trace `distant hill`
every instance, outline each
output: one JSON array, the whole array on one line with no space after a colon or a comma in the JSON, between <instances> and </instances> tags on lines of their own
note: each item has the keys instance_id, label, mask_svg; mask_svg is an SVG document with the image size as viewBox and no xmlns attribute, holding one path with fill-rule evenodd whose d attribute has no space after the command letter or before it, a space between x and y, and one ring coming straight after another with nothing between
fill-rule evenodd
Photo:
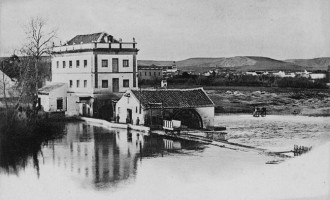
<instances>
[{"instance_id":1,"label":"distant hill","mask_svg":"<svg viewBox=\"0 0 330 200\"><path fill-rule=\"evenodd\" d=\"M190 70L199 73L214 69L221 68L240 71L293 71L304 71L305 69L310 71L317 70L327 70L327 68L330 64L330 57L325 57L309 59L292 59L283 61L274 59L268 57L246 56L226 57L210 58L191 58L183 60L177 61L168 61L146 60L137 60L139 66L144 65L151 65L153 64L159 66L171 66L175 62L176 66L181 70ZM42 58L42 61L46 63L45 73L50 75L50 57L46 56ZM0 61L4 59L4 57L0 57Z\"/></svg>"},{"instance_id":2,"label":"distant hill","mask_svg":"<svg viewBox=\"0 0 330 200\"><path fill-rule=\"evenodd\" d=\"M213 69L220 68L229 68L233 70L242 71L280 71L278 70L287 71L303 71L304 68L300 66L293 63L286 62L265 57L241 56L236 57L222 58L192 58L176 62L178 68L184 70L193 70L197 72L201 72Z\"/></svg>"},{"instance_id":3,"label":"distant hill","mask_svg":"<svg viewBox=\"0 0 330 200\"><path fill-rule=\"evenodd\" d=\"M330 57L319 57L321 58L307 59L293 59L285 60L286 62L290 62L307 68L309 70L327 70L330 65Z\"/></svg>"}]
</instances>

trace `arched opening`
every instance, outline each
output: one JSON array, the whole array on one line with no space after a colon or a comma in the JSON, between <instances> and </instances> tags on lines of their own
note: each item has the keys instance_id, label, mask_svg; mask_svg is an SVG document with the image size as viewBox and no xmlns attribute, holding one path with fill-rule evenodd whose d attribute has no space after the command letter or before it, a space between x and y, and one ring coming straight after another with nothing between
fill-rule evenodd
<instances>
[{"instance_id":1,"label":"arched opening","mask_svg":"<svg viewBox=\"0 0 330 200\"><path fill-rule=\"evenodd\" d=\"M201 117L197 111L193 109L180 109L174 113L172 119L179 120L181 121L181 125L186 126L189 128L194 129L203 129L203 122Z\"/></svg>"}]
</instances>

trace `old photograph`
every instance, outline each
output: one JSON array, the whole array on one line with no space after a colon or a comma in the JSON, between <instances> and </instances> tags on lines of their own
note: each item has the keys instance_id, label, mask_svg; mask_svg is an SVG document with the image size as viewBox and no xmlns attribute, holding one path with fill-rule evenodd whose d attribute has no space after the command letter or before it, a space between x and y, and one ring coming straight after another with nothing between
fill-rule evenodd
<instances>
[{"instance_id":1,"label":"old photograph","mask_svg":"<svg viewBox=\"0 0 330 200\"><path fill-rule=\"evenodd\" d=\"M0 200L91 200L219 200L330 200L330 0L325 0L0 0Z\"/></svg>"}]
</instances>

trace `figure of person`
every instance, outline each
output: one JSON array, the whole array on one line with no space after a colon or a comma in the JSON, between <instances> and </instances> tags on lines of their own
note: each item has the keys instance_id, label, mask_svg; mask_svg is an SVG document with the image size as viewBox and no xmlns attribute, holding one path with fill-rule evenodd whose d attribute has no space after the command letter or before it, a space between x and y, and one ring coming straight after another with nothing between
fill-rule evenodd
<instances>
[{"instance_id":1,"label":"figure of person","mask_svg":"<svg viewBox=\"0 0 330 200\"><path fill-rule=\"evenodd\" d=\"M137 125L139 125L139 121L140 123L139 117L137 117L136 124Z\"/></svg>"},{"instance_id":2,"label":"figure of person","mask_svg":"<svg viewBox=\"0 0 330 200\"><path fill-rule=\"evenodd\" d=\"M120 118L118 113L116 117L116 122L119 123Z\"/></svg>"}]
</instances>

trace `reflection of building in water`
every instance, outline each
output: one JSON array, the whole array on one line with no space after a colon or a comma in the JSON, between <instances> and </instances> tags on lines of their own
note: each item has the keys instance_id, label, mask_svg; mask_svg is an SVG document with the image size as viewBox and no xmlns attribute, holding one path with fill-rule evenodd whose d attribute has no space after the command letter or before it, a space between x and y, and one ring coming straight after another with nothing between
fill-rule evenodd
<instances>
[{"instance_id":1,"label":"reflection of building in water","mask_svg":"<svg viewBox=\"0 0 330 200\"><path fill-rule=\"evenodd\" d=\"M95 183L95 187L108 187L114 185L135 175L138 158L137 154L143 146L143 136L137 132L127 133L127 130L117 130L111 131L98 127L92 126L82 123L71 123L66 126L66 130L67 134L61 139L57 140L47 146L49 147L44 150L45 162L53 163L54 166L63 168L76 178L80 178L84 182Z\"/></svg>"},{"instance_id":2,"label":"reflection of building in water","mask_svg":"<svg viewBox=\"0 0 330 200\"><path fill-rule=\"evenodd\" d=\"M141 136L137 133L126 133L125 134L126 130L118 130L110 134L95 134L95 183L115 183L121 180L128 179L131 175L135 175L136 170L137 166L137 162L138 158L136 154L138 153L140 144L143 145L143 140Z\"/></svg>"}]
</instances>

